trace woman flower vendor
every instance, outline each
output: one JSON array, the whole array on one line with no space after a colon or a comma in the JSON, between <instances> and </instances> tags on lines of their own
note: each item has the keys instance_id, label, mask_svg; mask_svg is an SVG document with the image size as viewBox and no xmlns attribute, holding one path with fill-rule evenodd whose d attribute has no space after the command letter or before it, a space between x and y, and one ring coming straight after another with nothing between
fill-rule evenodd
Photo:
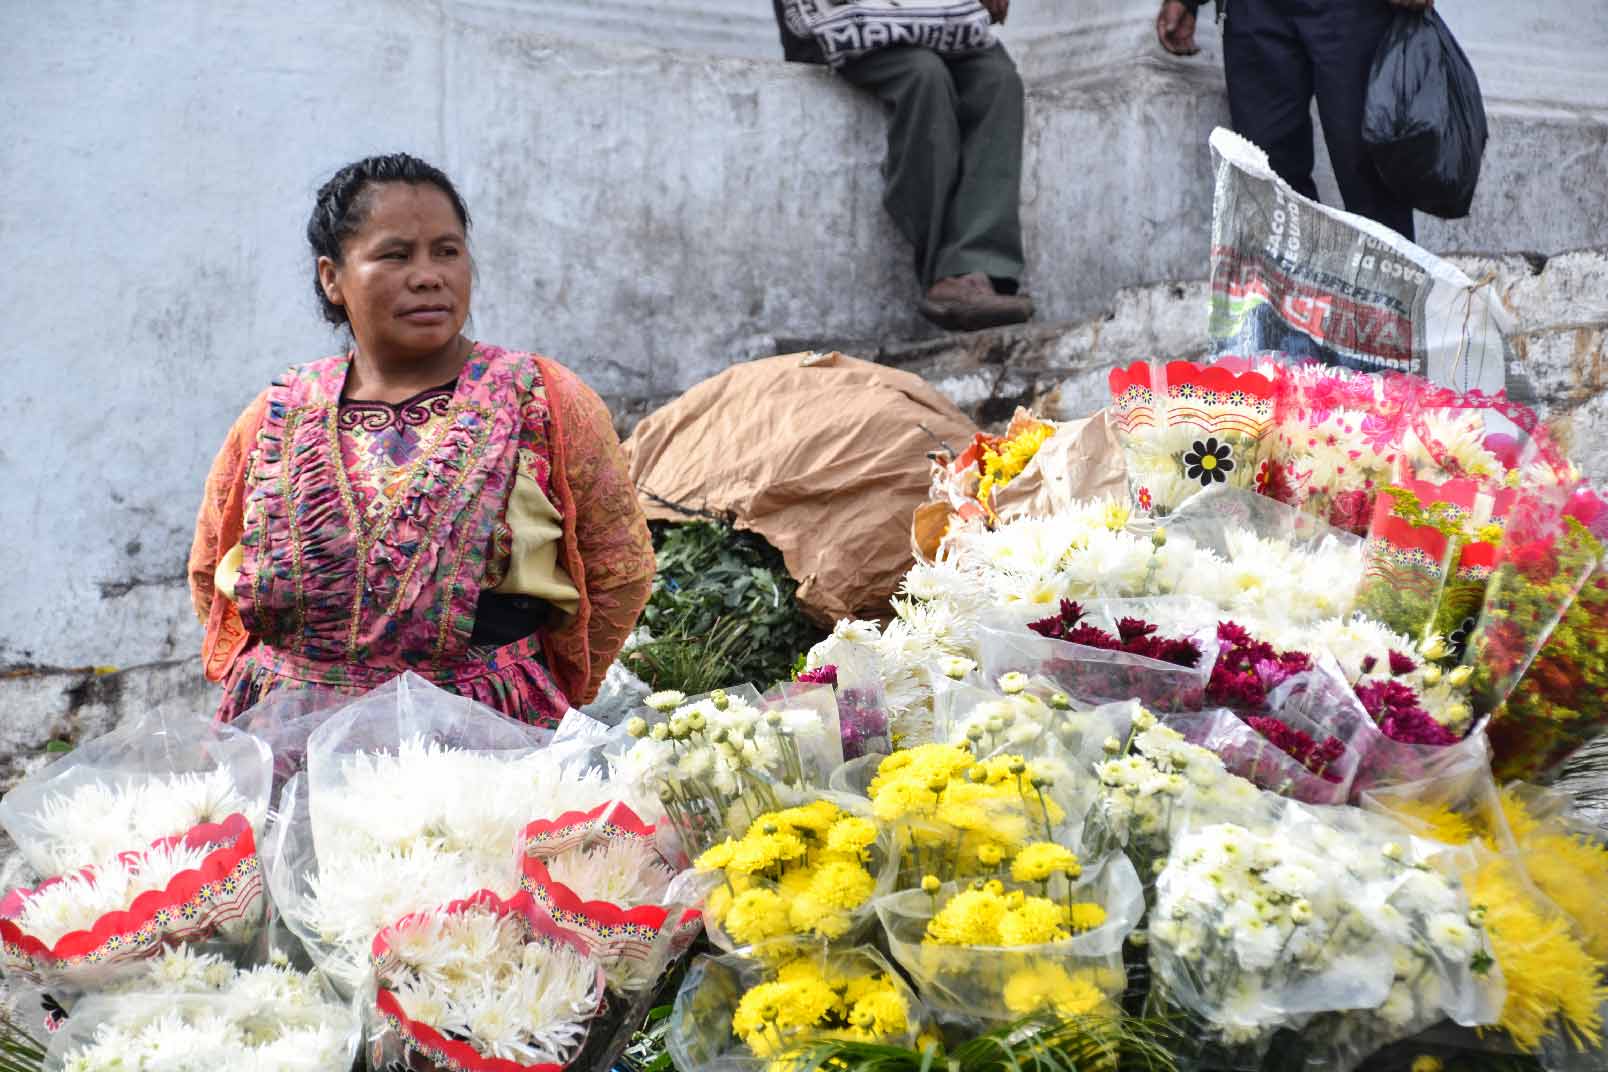
<instances>
[{"instance_id":1,"label":"woman flower vendor","mask_svg":"<svg viewBox=\"0 0 1608 1072\"><path fill-rule=\"evenodd\" d=\"M473 279L468 212L449 178L426 162L398 153L342 167L321 189L306 232L315 258L315 290L326 320L351 330L351 350L289 369L234 424L209 473L188 569L196 610L207 626L202 655L207 676L225 687L217 717L233 719L282 684L306 684L359 694L406 670L528 722L556 723L569 705L590 701L647 599L655 567L650 537L604 403L568 369L546 358L472 341L464 335Z\"/></svg>"}]
</instances>

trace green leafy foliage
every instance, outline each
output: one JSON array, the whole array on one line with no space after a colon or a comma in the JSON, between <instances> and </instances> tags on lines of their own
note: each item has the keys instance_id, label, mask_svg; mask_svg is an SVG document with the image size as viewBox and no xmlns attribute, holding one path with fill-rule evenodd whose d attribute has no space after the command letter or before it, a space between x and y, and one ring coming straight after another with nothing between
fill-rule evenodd
<instances>
[{"instance_id":1,"label":"green leafy foliage","mask_svg":"<svg viewBox=\"0 0 1608 1072\"><path fill-rule=\"evenodd\" d=\"M630 1044L617 1063L615 1068L621 1072L674 1072L674 1066L665 1047L665 1038L672 1006L667 1004L658 1006L651 1010L641 1029L634 1035Z\"/></svg>"},{"instance_id":2,"label":"green leafy foliage","mask_svg":"<svg viewBox=\"0 0 1608 1072\"><path fill-rule=\"evenodd\" d=\"M39 1072L43 1067L45 1052L44 1046L11 1020L0 1014L0 1072Z\"/></svg>"},{"instance_id":3,"label":"green leafy foliage","mask_svg":"<svg viewBox=\"0 0 1608 1072\"><path fill-rule=\"evenodd\" d=\"M788 677L798 655L825 635L801 613L795 599L797 584L788 574L780 554L759 536L737 531L723 523L700 521L680 524L657 524L653 527L658 566L652 594L640 621L655 638L624 655L628 667L656 689L677 689L694 695L727 684L749 682L762 689Z\"/></svg>"},{"instance_id":4,"label":"green leafy foliage","mask_svg":"<svg viewBox=\"0 0 1608 1072\"><path fill-rule=\"evenodd\" d=\"M1175 1072L1180 1066L1173 1055L1176 1033L1166 1020L1095 1016L1065 1019L1040 1014L971 1039L948 1051L936 1044L917 1050L894 1046L842 1041L825 1042L805 1052L793 1067L799 1072L841 1070L847 1072L1105 1072Z\"/></svg>"}]
</instances>

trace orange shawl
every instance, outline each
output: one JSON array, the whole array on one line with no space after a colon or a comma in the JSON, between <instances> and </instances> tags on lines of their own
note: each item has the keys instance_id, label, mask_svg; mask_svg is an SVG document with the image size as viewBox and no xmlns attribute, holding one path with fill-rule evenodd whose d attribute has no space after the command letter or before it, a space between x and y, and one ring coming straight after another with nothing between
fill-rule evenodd
<instances>
[{"instance_id":1,"label":"orange shawl","mask_svg":"<svg viewBox=\"0 0 1608 1072\"><path fill-rule=\"evenodd\" d=\"M648 599L656 566L649 533L605 403L569 369L546 358L537 358L549 402L554 494L563 517L562 560L581 592L579 612L542 639L549 674L574 706L591 701ZM266 390L237 418L209 471L189 559L190 586L196 611L206 628L202 649L203 670L210 681L222 681L250 640L233 602L216 595L214 577L221 556L240 541L250 459L267 403Z\"/></svg>"}]
</instances>

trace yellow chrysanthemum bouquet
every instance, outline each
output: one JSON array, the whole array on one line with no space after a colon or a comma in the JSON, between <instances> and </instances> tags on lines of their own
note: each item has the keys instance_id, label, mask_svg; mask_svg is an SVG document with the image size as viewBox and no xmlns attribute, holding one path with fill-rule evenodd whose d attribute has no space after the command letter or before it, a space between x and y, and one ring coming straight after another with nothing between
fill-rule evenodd
<instances>
[{"instance_id":1,"label":"yellow chrysanthemum bouquet","mask_svg":"<svg viewBox=\"0 0 1608 1072\"><path fill-rule=\"evenodd\" d=\"M913 888L928 874L939 875L946 881L991 875L1002 861L1007 862L1033 838L1050 839L1067 824L1068 814L1055 797L1055 776L1037 769L1020 755L1008 752L981 759L971 747L935 743L849 763L834 778L835 786L861 792L870 800L872 817L901 833L897 888Z\"/></svg>"},{"instance_id":2,"label":"yellow chrysanthemum bouquet","mask_svg":"<svg viewBox=\"0 0 1608 1072\"><path fill-rule=\"evenodd\" d=\"M1134 869L1121 854L1108 857L1086 871L1074 853L1055 842L1039 841L1023 845L1008 862L985 848L982 859L994 861L995 877L947 883L930 874L920 887L884 897L876 904L891 953L915 982L924 1002L947 1017L1006 1022L1040 1012L1068 1017L1112 1014L1126 983L1121 946L1143 913L1143 893Z\"/></svg>"},{"instance_id":3,"label":"yellow chrysanthemum bouquet","mask_svg":"<svg viewBox=\"0 0 1608 1072\"><path fill-rule=\"evenodd\" d=\"M1477 863L1462 879L1480 915L1507 989L1497 1026L1524 1052L1568 1055L1577 1062L1599 1052L1604 1040L1603 1006L1608 1002L1608 922L1602 910L1601 892L1608 883L1608 852L1599 835L1571 823L1561 797L1517 783L1497 791L1488 768L1478 767L1454 776L1369 792L1364 805L1396 816L1427 838L1448 844L1469 846Z\"/></svg>"},{"instance_id":4,"label":"yellow chrysanthemum bouquet","mask_svg":"<svg viewBox=\"0 0 1608 1072\"><path fill-rule=\"evenodd\" d=\"M666 1039L676 1067L711 1072L793 1069L809 1046L835 1040L917 1047L926 1029L924 1010L900 975L873 949L864 946L838 952L798 945L762 959L733 956L699 959L677 997Z\"/></svg>"},{"instance_id":5,"label":"yellow chrysanthemum bouquet","mask_svg":"<svg viewBox=\"0 0 1608 1072\"><path fill-rule=\"evenodd\" d=\"M996 677L993 689L965 682L944 682L934 693L934 726L936 739L966 749L985 761L1004 756L1019 759L1030 769L1029 784L1065 815L1062 840L1076 844L1075 831L1095 802L1099 785L1091 775L1094 765L1105 756L1103 742L1113 737L1125 737L1142 707L1133 700L1097 705L1074 700L1047 678L1012 670ZM1029 810L1037 810L1036 797L1028 801Z\"/></svg>"},{"instance_id":6,"label":"yellow chrysanthemum bouquet","mask_svg":"<svg viewBox=\"0 0 1608 1072\"><path fill-rule=\"evenodd\" d=\"M852 940L872 921L871 900L891 888L898 862L892 833L873 821L863 800L822 796L809 803L758 815L740 838L729 838L700 854L695 866L712 884L705 901L705 923L711 938L726 951L747 948L763 952L772 945L797 939Z\"/></svg>"},{"instance_id":7,"label":"yellow chrysanthemum bouquet","mask_svg":"<svg viewBox=\"0 0 1608 1072\"><path fill-rule=\"evenodd\" d=\"M1082 816L1069 814L1055 791L1077 777L1069 765L1050 766L1009 751L983 755L985 742L1004 737L984 722L982 734L962 735L962 744L928 744L844 767L838 783L864 790L876 820L900 830L899 892L880 898L875 905L891 951L931 1008L959 1017L1005 1021L1040 1010L1075 1015L1108 1009L1108 999L1122 990L1121 944L1143 909L1139 880L1124 856L1115 855L1087 869L1063 843L1075 843Z\"/></svg>"}]
</instances>

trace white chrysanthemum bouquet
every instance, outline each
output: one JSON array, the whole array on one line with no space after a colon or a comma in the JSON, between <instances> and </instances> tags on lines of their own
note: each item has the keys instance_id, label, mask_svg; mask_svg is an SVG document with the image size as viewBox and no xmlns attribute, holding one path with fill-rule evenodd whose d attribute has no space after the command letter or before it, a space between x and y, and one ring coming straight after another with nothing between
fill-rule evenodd
<instances>
[{"instance_id":1,"label":"white chrysanthemum bouquet","mask_svg":"<svg viewBox=\"0 0 1608 1072\"><path fill-rule=\"evenodd\" d=\"M1168 999L1197 1017L1213 1041L1257 1052L1279 1028L1297 1028L1329 1068L1350 1069L1371 1051L1448 1017L1470 1026L1494 1023L1502 1007L1502 986L1483 931L1482 912L1472 908L1455 875L1434 857L1446 847L1413 840L1403 826L1353 809L1316 809L1272 801L1277 818L1198 825L1178 838L1157 883L1157 899L1150 929L1151 965Z\"/></svg>"},{"instance_id":2,"label":"white chrysanthemum bouquet","mask_svg":"<svg viewBox=\"0 0 1608 1072\"><path fill-rule=\"evenodd\" d=\"M134 962L175 941L214 940L242 949L260 931L265 900L255 837L268 805L271 756L263 742L201 717L159 714L140 719L82 746L13 788L0 803L0 820L36 870L49 877L36 887L11 890L0 904L0 927L7 969L33 981L89 988L124 974Z\"/></svg>"},{"instance_id":3,"label":"white chrysanthemum bouquet","mask_svg":"<svg viewBox=\"0 0 1608 1072\"><path fill-rule=\"evenodd\" d=\"M468 1070L564 1066L575 1059L585 1044L589 1028L604 1001L604 973L578 936L559 926L524 890L506 901L486 890L469 898L403 918L379 933L373 944L373 962L378 985L374 1006L381 1025L370 1036L370 1054L376 1065L422 1058L440 1067Z\"/></svg>"},{"instance_id":4,"label":"white chrysanthemum bouquet","mask_svg":"<svg viewBox=\"0 0 1608 1072\"><path fill-rule=\"evenodd\" d=\"M1448 1019L1468 1027L1495 1024L1504 1006L1505 985L1485 929L1486 909L1473 904L1459 874L1475 868L1473 854L1412 836L1400 822L1357 810L1329 815L1324 823L1298 820L1284 825L1291 835L1308 841L1318 854L1344 862L1361 884L1361 903L1392 958L1390 988L1384 1000L1375 1007L1323 1014L1302 1029L1311 1052L1323 1054L1325 1066L1344 1072L1357 1067L1371 1053Z\"/></svg>"},{"instance_id":5,"label":"white chrysanthemum bouquet","mask_svg":"<svg viewBox=\"0 0 1608 1072\"><path fill-rule=\"evenodd\" d=\"M161 1072L209 1072L224 1068L259 1072L319 1071L349 1068L356 1056L361 1035L357 1016L347 1004L334 1000L319 977L291 969L281 956L268 964L241 970L217 955L199 955L180 945L143 962L140 971L112 990L83 999L51 1042L44 1067L52 1072L102 1072L109 1069Z\"/></svg>"},{"instance_id":6,"label":"white chrysanthemum bouquet","mask_svg":"<svg viewBox=\"0 0 1608 1072\"><path fill-rule=\"evenodd\" d=\"M336 712L308 741L308 774L292 779L283 793L270 848L270 876L275 902L290 928L339 987L350 991L366 976L370 942L381 929L404 916L485 890L510 897L519 885L518 838L527 824L560 808L591 807L613 796L599 772L583 770L570 751L549 748L539 731L406 676Z\"/></svg>"},{"instance_id":7,"label":"white chrysanthemum bouquet","mask_svg":"<svg viewBox=\"0 0 1608 1072\"><path fill-rule=\"evenodd\" d=\"M695 904L702 898L686 883L678 883L673 851L657 826L647 823L622 802L611 801L590 809L530 823L522 834L522 885L541 907L585 942L590 955L604 967L611 990L633 992L656 981L666 963L683 953L698 933L701 918Z\"/></svg>"},{"instance_id":8,"label":"white chrysanthemum bouquet","mask_svg":"<svg viewBox=\"0 0 1608 1072\"><path fill-rule=\"evenodd\" d=\"M1157 882L1157 901L1150 929L1151 962L1159 984L1172 1002L1201 1018L1200 1029L1227 1046L1263 1047L1279 1027L1297 1026L1299 1015L1326 1009L1370 1008L1384 1001L1389 989L1390 957L1379 945L1377 929L1360 904L1358 886L1341 861L1326 857L1262 829L1226 822L1203 826L1180 836Z\"/></svg>"}]
</instances>

